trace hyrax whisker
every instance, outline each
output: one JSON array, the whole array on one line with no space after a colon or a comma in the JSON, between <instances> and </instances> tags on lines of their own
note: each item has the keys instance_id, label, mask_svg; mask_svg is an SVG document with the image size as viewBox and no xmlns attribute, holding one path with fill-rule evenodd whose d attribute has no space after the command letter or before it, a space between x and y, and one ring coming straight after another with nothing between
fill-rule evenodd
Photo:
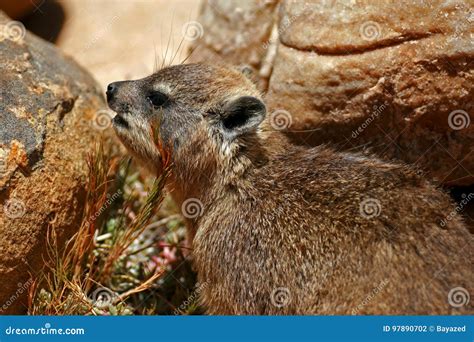
<instances>
[{"instance_id":1,"label":"hyrax whisker","mask_svg":"<svg viewBox=\"0 0 474 342\"><path fill-rule=\"evenodd\" d=\"M177 64L185 64L185 63L193 54L199 46L200 45L196 45L196 46L191 47L189 52L185 58L183 58L185 59L181 61Z\"/></svg>"},{"instance_id":2,"label":"hyrax whisker","mask_svg":"<svg viewBox=\"0 0 474 342\"><path fill-rule=\"evenodd\" d=\"M153 73L156 73L158 70L158 58L157 54L156 45L154 42L154 58Z\"/></svg>"}]
</instances>

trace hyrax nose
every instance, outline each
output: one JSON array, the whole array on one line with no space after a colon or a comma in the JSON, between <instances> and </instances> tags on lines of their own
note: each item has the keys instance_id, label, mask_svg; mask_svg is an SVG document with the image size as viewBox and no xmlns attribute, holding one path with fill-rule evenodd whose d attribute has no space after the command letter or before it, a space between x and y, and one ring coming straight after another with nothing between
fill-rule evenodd
<instances>
[{"instance_id":1,"label":"hyrax nose","mask_svg":"<svg viewBox=\"0 0 474 342\"><path fill-rule=\"evenodd\" d=\"M107 99L107 102L110 103L114 98L117 92L118 88L118 82L116 82L109 84L107 87L106 95Z\"/></svg>"}]
</instances>

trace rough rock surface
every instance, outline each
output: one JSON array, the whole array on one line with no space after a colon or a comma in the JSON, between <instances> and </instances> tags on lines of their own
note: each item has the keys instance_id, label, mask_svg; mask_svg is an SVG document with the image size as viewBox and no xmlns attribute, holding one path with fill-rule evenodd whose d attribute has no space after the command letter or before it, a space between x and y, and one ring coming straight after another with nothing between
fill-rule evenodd
<instances>
[{"instance_id":1,"label":"rough rock surface","mask_svg":"<svg viewBox=\"0 0 474 342\"><path fill-rule=\"evenodd\" d=\"M94 142L108 124L102 110L105 106L101 90L91 76L71 59L64 56L53 46L30 34L24 37L20 25L0 42L1 75L0 80L0 314L24 313L26 295L30 281L30 276L40 269L43 263L42 256L46 249L46 234L49 227L55 230L61 239L68 237L78 228L78 221L81 217L86 171L86 156L93 148ZM0 13L0 27L4 27L12 21Z\"/></svg>"},{"instance_id":2,"label":"rough rock surface","mask_svg":"<svg viewBox=\"0 0 474 342\"><path fill-rule=\"evenodd\" d=\"M192 61L209 60L214 55L228 62L236 64L248 63L256 68L270 108L269 117L275 128L285 130L298 143L313 145L330 142L342 149L367 149L389 159L398 159L413 163L430 177L446 185L469 185L474 183L474 116L473 112L474 24L474 13L469 3L461 0L447 2L442 0L399 2L290 1L270 2L256 1L252 5L244 1L221 1L206 2L199 20L205 29L203 38L195 43L199 46L192 57ZM254 14L254 20L242 20L237 13L245 13L243 2L249 12L254 8L265 8L265 14ZM222 37L229 37L225 45Z\"/></svg>"},{"instance_id":3,"label":"rough rock surface","mask_svg":"<svg viewBox=\"0 0 474 342\"><path fill-rule=\"evenodd\" d=\"M270 69L264 67L268 47L262 48L262 44L269 41L274 23L275 12L278 2L277 0L259 1L235 0L229 1L209 0L204 2L198 22L202 25L202 39L197 40L193 48L197 47L191 57L191 61L212 61L225 62L237 65L245 64L267 75L257 80L262 81L261 86L265 88Z\"/></svg>"}]
</instances>

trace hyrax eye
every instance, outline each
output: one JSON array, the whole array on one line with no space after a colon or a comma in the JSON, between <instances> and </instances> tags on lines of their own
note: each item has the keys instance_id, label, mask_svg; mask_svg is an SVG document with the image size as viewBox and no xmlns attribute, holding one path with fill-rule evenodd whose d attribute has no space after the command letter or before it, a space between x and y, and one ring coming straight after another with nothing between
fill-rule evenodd
<instances>
[{"instance_id":1,"label":"hyrax eye","mask_svg":"<svg viewBox=\"0 0 474 342\"><path fill-rule=\"evenodd\" d=\"M158 91L151 93L147 98L150 103L152 104L155 109L160 108L167 104L169 100L169 98L164 94L161 92Z\"/></svg>"}]
</instances>

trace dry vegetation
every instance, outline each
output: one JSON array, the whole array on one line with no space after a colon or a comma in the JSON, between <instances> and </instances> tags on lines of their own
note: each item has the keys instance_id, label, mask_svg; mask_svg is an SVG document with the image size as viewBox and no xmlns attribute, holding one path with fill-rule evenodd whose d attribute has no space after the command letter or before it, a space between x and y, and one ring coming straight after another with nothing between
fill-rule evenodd
<instances>
[{"instance_id":1,"label":"dry vegetation","mask_svg":"<svg viewBox=\"0 0 474 342\"><path fill-rule=\"evenodd\" d=\"M43 272L37 277L29 295L29 313L37 315L116 315L139 314L174 314L178 308L181 315L201 312L200 308L187 300L192 294L195 283L195 276L188 261L182 253L185 229L182 219L172 201L165 196L164 185L169 172L169 160L165 160L166 170L154 180L144 180L131 161L111 159L100 144L88 161L89 172L86 205L80 230L67 242L66 247L60 247L53 229L48 236L48 251Z\"/></svg>"}]
</instances>

